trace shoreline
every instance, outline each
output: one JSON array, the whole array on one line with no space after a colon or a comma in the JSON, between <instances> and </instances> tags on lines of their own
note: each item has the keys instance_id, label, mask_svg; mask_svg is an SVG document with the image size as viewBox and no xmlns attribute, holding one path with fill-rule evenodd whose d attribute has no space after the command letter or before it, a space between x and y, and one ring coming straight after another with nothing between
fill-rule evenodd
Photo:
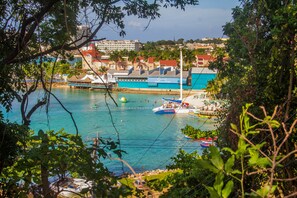
<instances>
[{"instance_id":1,"label":"shoreline","mask_svg":"<svg viewBox=\"0 0 297 198\"><path fill-rule=\"evenodd\" d=\"M158 94L163 95L161 94L170 95L178 95L180 94L180 90L178 89L155 89L137 88L120 88L116 87L109 90L112 92L133 93L150 94ZM76 89L83 89L95 91L105 91L105 89L100 89L86 88L82 88L70 87L67 82L63 83L54 83L52 84L52 88L57 88ZM193 94L201 92L201 90L183 90L183 94L188 95L191 93Z\"/></svg>"},{"instance_id":2,"label":"shoreline","mask_svg":"<svg viewBox=\"0 0 297 198\"><path fill-rule=\"evenodd\" d=\"M176 169L172 170L174 169L155 169L153 170L149 170L141 172L134 174L132 173L124 175L126 174L124 174L121 176L122 178L125 177L133 179L138 179L139 177L143 177L155 175L161 174L163 173L174 172L178 171Z\"/></svg>"}]
</instances>

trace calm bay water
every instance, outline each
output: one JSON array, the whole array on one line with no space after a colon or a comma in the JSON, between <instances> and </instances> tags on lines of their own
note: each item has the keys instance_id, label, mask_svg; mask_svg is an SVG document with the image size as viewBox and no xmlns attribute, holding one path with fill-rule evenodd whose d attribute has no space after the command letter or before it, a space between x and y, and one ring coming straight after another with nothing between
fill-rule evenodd
<instances>
[{"instance_id":1,"label":"calm bay water","mask_svg":"<svg viewBox=\"0 0 297 198\"><path fill-rule=\"evenodd\" d=\"M107 96L105 101L105 92L75 89L60 88L52 91L73 115L78 127L80 135L87 141L98 135L104 138L110 138L117 141L117 131L120 138L121 148L127 152L123 157L133 168L137 172L156 169L165 169L167 164L171 162L170 158L176 154L180 148L190 152L194 151L203 152L199 142L192 141L185 138L180 130L188 124L197 128L206 129L213 129L215 124L204 120L199 120L196 116L188 115L157 115L152 112L152 108L156 106L161 106L161 97L171 97L173 96L146 94L132 94L116 92L111 94L118 104L118 108L111 99ZM47 130L57 130L64 128L67 132L75 134L75 128L70 116L60 105L55 99L51 97L48 118L44 108L35 112L32 118L31 126L36 132L40 129ZM117 174L122 174L122 163L114 160L106 160L106 165L109 169ZM20 121L19 107L19 103L14 103L12 111L5 117L11 121ZM31 97L31 101L35 101L43 92L37 92ZM127 98L128 103L122 103L118 100L123 96ZM130 172L129 168L124 165L124 171Z\"/></svg>"}]
</instances>

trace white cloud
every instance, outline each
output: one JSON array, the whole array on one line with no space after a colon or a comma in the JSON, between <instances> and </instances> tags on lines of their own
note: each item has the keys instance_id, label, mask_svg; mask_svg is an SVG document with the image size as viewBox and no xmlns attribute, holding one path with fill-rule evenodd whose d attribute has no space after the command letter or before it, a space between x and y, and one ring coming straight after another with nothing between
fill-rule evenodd
<instances>
[{"instance_id":1,"label":"white cloud","mask_svg":"<svg viewBox=\"0 0 297 198\"><path fill-rule=\"evenodd\" d=\"M201 0L201 4L197 6L190 6L184 11L173 8L161 8L160 13L161 17L151 21L149 26L144 32L144 28L149 24L149 19L140 19L131 16L126 18L125 22L126 26L125 30L127 34L124 39L139 39L143 42L148 41L152 41L164 39L167 40L182 38L187 39L196 39L206 37L219 37L223 36L222 27L224 25L232 19L231 15L232 11L231 9L237 5L236 0ZM109 34L105 37L113 37L109 39L123 39L117 35Z\"/></svg>"},{"instance_id":2,"label":"white cloud","mask_svg":"<svg viewBox=\"0 0 297 198\"><path fill-rule=\"evenodd\" d=\"M135 20L131 21L128 21L127 26L128 28L128 26L134 28L139 28L137 29L143 28L144 25L140 22Z\"/></svg>"}]
</instances>

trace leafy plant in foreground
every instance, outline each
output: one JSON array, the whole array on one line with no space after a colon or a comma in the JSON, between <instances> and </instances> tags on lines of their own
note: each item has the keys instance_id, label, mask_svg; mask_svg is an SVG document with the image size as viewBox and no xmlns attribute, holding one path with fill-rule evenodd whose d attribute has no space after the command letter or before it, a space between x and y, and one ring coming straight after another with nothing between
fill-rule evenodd
<instances>
[{"instance_id":1,"label":"leafy plant in foreground","mask_svg":"<svg viewBox=\"0 0 297 198\"><path fill-rule=\"evenodd\" d=\"M283 122L282 127L286 133L285 137L279 137L276 132L281 125L275 118L277 108L275 108L274 114L271 116L267 115L266 110L262 107L263 112L265 116L264 119L257 118L247 111L252 104L248 104L243 108L243 112L240 117L240 128L233 124L232 125L232 132L239 137L238 147L235 151L229 148L223 148L222 151L226 151L230 154L226 162L224 163L219 150L214 147L210 147L210 158L206 160L204 159L198 159L198 165L215 173L216 177L213 186L205 186L211 197L228 197L231 192L236 193L237 191L241 192L241 197L245 197L247 195L254 197L269 197L274 195L287 196L293 196L297 192L291 192L285 189L285 183L289 181L296 180L296 169L294 178L281 178L285 176L282 171L282 167L286 165L290 157L293 157L297 150L293 148L290 152L283 153L282 148L296 130L297 119L295 120L288 130ZM268 138L264 139L260 142L253 142L253 137L261 133L267 133ZM259 178L256 184L251 187L248 183L249 179L251 176ZM232 189L235 181L240 183L240 189ZM250 125L252 117L254 119L258 122L254 125ZM239 169L232 168L235 167L239 167ZM226 176L228 180L224 180Z\"/></svg>"},{"instance_id":2,"label":"leafy plant in foreground","mask_svg":"<svg viewBox=\"0 0 297 198\"><path fill-rule=\"evenodd\" d=\"M26 197L31 191L35 196L54 197L58 196L61 191L54 193L50 187L49 179L54 177L57 181L67 177L75 177L84 178L88 181L92 181L92 187L89 191L84 193L92 194L97 197L105 197L115 195L125 195L129 194L129 189L119 188L113 188L117 183L117 178L109 172L102 159L110 158L110 154L106 151L114 153L118 157L122 151L117 148L117 144L112 141L106 141L99 139L101 145L93 145L90 147L84 144L80 136L69 134L62 130L57 132L51 131L46 132L40 131L29 139L26 143L24 152L20 155L13 165L5 168L0 175L2 185L0 189L3 196L7 195L10 197Z\"/></svg>"}]
</instances>

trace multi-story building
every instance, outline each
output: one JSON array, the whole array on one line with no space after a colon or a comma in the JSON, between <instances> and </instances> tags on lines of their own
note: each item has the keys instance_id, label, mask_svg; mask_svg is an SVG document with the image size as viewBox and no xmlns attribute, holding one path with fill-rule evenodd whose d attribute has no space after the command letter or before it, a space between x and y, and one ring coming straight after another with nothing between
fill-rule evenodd
<instances>
[{"instance_id":1,"label":"multi-story building","mask_svg":"<svg viewBox=\"0 0 297 198\"><path fill-rule=\"evenodd\" d=\"M94 45L95 44L91 44L87 47L82 48L81 52L84 57L82 59L82 69L87 70L93 69L98 70L99 67L102 66L100 61L101 59L101 55L96 49Z\"/></svg>"},{"instance_id":2,"label":"multi-story building","mask_svg":"<svg viewBox=\"0 0 297 198\"><path fill-rule=\"evenodd\" d=\"M134 51L139 51L140 47L141 44L140 44L139 40L101 40L103 41L99 41L95 44L98 50L103 51L119 51L123 50Z\"/></svg>"},{"instance_id":3,"label":"multi-story building","mask_svg":"<svg viewBox=\"0 0 297 198\"><path fill-rule=\"evenodd\" d=\"M216 59L210 55L206 54L204 55L197 55L196 58L196 66L199 67L208 67L210 63L211 62L212 62Z\"/></svg>"}]
</instances>

